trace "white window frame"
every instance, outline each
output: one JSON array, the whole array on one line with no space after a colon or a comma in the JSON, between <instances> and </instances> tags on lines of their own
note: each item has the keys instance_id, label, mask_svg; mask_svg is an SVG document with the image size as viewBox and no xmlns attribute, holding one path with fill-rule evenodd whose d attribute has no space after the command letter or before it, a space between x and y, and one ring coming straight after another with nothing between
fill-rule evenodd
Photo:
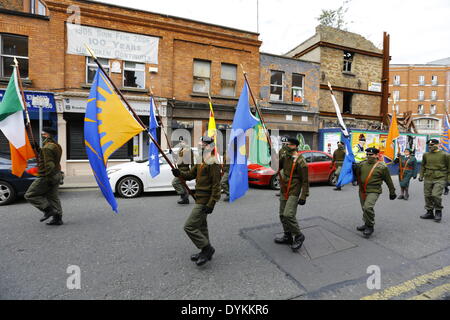
<instances>
[{"instance_id":1,"label":"white window frame","mask_svg":"<svg viewBox=\"0 0 450 320\"><path fill-rule=\"evenodd\" d=\"M420 115L424 114L424 106L423 104L419 104L418 107L418 114L422 114Z\"/></svg>"},{"instance_id":2,"label":"white window frame","mask_svg":"<svg viewBox=\"0 0 450 320\"><path fill-rule=\"evenodd\" d=\"M28 37L19 35L7 34L0 33L0 77L6 77L3 73L4 68L3 67L4 60L3 59L4 57L9 58L14 58L28 60L29 62L29 57L27 56L20 56L3 54L3 36L11 36L21 38L25 38L27 39L28 49L28 55L30 50L29 46ZM28 76L23 78L24 79L29 79L29 69L28 71ZM28 66L29 68L29 64L28 62Z\"/></svg>"},{"instance_id":3,"label":"white window frame","mask_svg":"<svg viewBox=\"0 0 450 320\"><path fill-rule=\"evenodd\" d=\"M145 89L146 85L146 64L132 61L123 61L122 81L122 84L123 88ZM125 71L131 71L138 72L142 72L144 76L143 83L144 83L142 88L138 87L131 87L125 86ZM134 68L128 67L126 67L126 63L128 62L129 63L133 63L141 65L143 65L143 69Z\"/></svg>"},{"instance_id":4,"label":"white window frame","mask_svg":"<svg viewBox=\"0 0 450 320\"><path fill-rule=\"evenodd\" d=\"M400 85L400 75L395 75L394 78L394 85Z\"/></svg>"},{"instance_id":5,"label":"white window frame","mask_svg":"<svg viewBox=\"0 0 450 320\"><path fill-rule=\"evenodd\" d=\"M396 102L400 101L400 92L399 90L395 90L393 96L393 97Z\"/></svg>"},{"instance_id":6,"label":"white window frame","mask_svg":"<svg viewBox=\"0 0 450 320\"><path fill-rule=\"evenodd\" d=\"M353 52L348 51L344 51L343 64L343 72L352 72L352 68L354 60L354 56L356 54ZM345 54L347 53L351 54L351 57L349 58L345 57Z\"/></svg>"},{"instance_id":7,"label":"white window frame","mask_svg":"<svg viewBox=\"0 0 450 320\"><path fill-rule=\"evenodd\" d=\"M420 75L419 78L419 85L425 85L425 76L424 75Z\"/></svg>"},{"instance_id":8,"label":"white window frame","mask_svg":"<svg viewBox=\"0 0 450 320\"><path fill-rule=\"evenodd\" d=\"M271 77L269 78L272 78L272 72L277 72L281 73L282 78L281 76L282 81L281 85L276 84L272 84L272 82L270 82L269 99L271 101L277 102L284 101L284 87L285 75L283 71L277 70L270 70L271 74ZM271 88L273 87L277 87L277 88L281 87L281 96L279 100L272 99Z\"/></svg>"},{"instance_id":9,"label":"white window frame","mask_svg":"<svg viewBox=\"0 0 450 320\"><path fill-rule=\"evenodd\" d=\"M211 61L199 59L194 59L193 62L193 78L192 91L193 93L197 93L206 94L210 92L211 88L211 69L212 65ZM195 73L195 63L197 62L201 62L208 63L209 65L209 77L201 76L196 76ZM206 91L200 91L194 89L196 88L195 83L198 81L202 81L204 82Z\"/></svg>"},{"instance_id":10,"label":"white window frame","mask_svg":"<svg viewBox=\"0 0 450 320\"><path fill-rule=\"evenodd\" d=\"M432 78L432 85L438 85L438 76L436 75L432 75L431 80Z\"/></svg>"},{"instance_id":11,"label":"white window frame","mask_svg":"<svg viewBox=\"0 0 450 320\"><path fill-rule=\"evenodd\" d=\"M420 101L424 101L425 97L425 92L424 90L420 90L418 93L418 100Z\"/></svg>"},{"instance_id":12,"label":"white window frame","mask_svg":"<svg viewBox=\"0 0 450 320\"><path fill-rule=\"evenodd\" d=\"M292 76L292 96L291 98L293 103L303 103L304 99L304 95L305 79L305 75L303 74L297 73L293 73ZM301 76L301 87L295 86L294 87L294 83L293 79L294 75ZM295 91L299 91L300 92L300 96L302 100L303 101L297 102L294 99L294 93Z\"/></svg>"},{"instance_id":13,"label":"white window frame","mask_svg":"<svg viewBox=\"0 0 450 320\"><path fill-rule=\"evenodd\" d=\"M417 129L426 130L435 130L439 125L439 121L435 119L431 118L420 118L413 121L416 123L414 123Z\"/></svg>"},{"instance_id":14,"label":"white window frame","mask_svg":"<svg viewBox=\"0 0 450 320\"><path fill-rule=\"evenodd\" d=\"M86 84L92 84L92 82L89 82L88 76L89 78L89 71L88 73L89 67L93 67L97 69L98 69L98 66L93 59L94 58L88 57L86 57L86 70L85 68L86 75L86 79L85 77ZM108 58L108 65L104 64L102 64L102 66L108 73L109 76L110 74L110 61ZM91 58L92 60L92 62L88 62L90 61ZM104 58L100 58L98 59L102 59Z\"/></svg>"},{"instance_id":15,"label":"white window frame","mask_svg":"<svg viewBox=\"0 0 450 320\"><path fill-rule=\"evenodd\" d=\"M221 94L222 96L226 96L235 97L236 93L237 77L237 65L228 63L221 63ZM234 77L234 79L224 79L223 74L223 67L226 66L230 66L234 67L235 72ZM233 94L231 95L224 95L222 90L223 90L224 87L223 82L224 81L234 82L233 89Z\"/></svg>"},{"instance_id":16,"label":"white window frame","mask_svg":"<svg viewBox=\"0 0 450 320\"><path fill-rule=\"evenodd\" d=\"M433 101L437 100L437 92L436 90L432 90L431 93L431 100Z\"/></svg>"},{"instance_id":17,"label":"white window frame","mask_svg":"<svg viewBox=\"0 0 450 320\"><path fill-rule=\"evenodd\" d=\"M430 107L430 114L434 115L435 113L436 115L437 110L437 106L436 104L432 104Z\"/></svg>"},{"instance_id":18,"label":"white window frame","mask_svg":"<svg viewBox=\"0 0 450 320\"><path fill-rule=\"evenodd\" d=\"M38 10L37 14L40 15L46 16L47 14L47 9L43 2L39 0L38 1L38 6L37 10ZM41 12L41 9L43 9L43 12Z\"/></svg>"}]
</instances>

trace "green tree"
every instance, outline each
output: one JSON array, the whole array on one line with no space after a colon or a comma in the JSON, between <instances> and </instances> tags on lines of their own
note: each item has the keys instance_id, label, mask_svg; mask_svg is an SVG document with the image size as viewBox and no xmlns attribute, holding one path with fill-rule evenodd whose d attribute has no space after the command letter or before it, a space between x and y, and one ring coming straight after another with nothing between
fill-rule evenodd
<instances>
[{"instance_id":1,"label":"green tree","mask_svg":"<svg viewBox=\"0 0 450 320\"><path fill-rule=\"evenodd\" d=\"M350 0L345 0L341 6L337 9L333 10L334 9L328 9L330 10L323 9L320 15L317 19L321 25L329 26L332 27L343 30L346 30L347 23L345 20L345 15L349 9L347 5L352 1Z\"/></svg>"}]
</instances>

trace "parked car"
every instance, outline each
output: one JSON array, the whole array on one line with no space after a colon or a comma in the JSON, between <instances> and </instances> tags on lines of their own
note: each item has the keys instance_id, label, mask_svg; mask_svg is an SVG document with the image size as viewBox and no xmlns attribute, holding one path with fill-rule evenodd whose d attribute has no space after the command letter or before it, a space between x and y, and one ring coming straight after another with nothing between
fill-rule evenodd
<instances>
[{"instance_id":1,"label":"parked car","mask_svg":"<svg viewBox=\"0 0 450 320\"><path fill-rule=\"evenodd\" d=\"M22 177L19 178L11 173L11 161L8 157L4 156L0 156L0 206L11 204L13 202L19 197L23 196L28 189L28 188L37 177L31 173L37 172L35 168L37 163L33 162L29 162L27 169L24 173Z\"/></svg>"},{"instance_id":2,"label":"parked car","mask_svg":"<svg viewBox=\"0 0 450 320\"><path fill-rule=\"evenodd\" d=\"M328 182L331 185L335 185L336 181L334 174L335 168L330 168L332 161L332 156L326 152L311 150L304 151L300 151L300 153L305 159L308 165L308 177L310 183ZM249 184L264 186L268 186L273 189L279 189L280 185L279 178L275 171L271 168L264 167L257 164L248 164L248 172Z\"/></svg>"},{"instance_id":3,"label":"parked car","mask_svg":"<svg viewBox=\"0 0 450 320\"><path fill-rule=\"evenodd\" d=\"M166 161L161 155L159 155L160 169L160 174L154 178L151 177L149 169L149 163L148 159L140 161L135 161L113 166L107 169L107 172L112 190L120 197L129 198L133 198L141 196L143 192L175 191L172 185L173 176L170 165ZM197 148L192 148L194 155L194 163L196 163L198 152ZM195 180L186 182L189 188L193 189L195 185ZM173 152L176 153L180 150L174 147ZM168 154L167 149L164 153Z\"/></svg>"}]
</instances>

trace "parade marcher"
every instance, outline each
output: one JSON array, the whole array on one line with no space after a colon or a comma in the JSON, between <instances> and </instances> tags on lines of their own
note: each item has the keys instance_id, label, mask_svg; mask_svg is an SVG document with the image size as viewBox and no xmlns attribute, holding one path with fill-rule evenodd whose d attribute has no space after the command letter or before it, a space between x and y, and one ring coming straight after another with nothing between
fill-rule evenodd
<instances>
[{"instance_id":1,"label":"parade marcher","mask_svg":"<svg viewBox=\"0 0 450 320\"><path fill-rule=\"evenodd\" d=\"M220 183L221 184L221 188L225 194L224 202L228 202L229 200L229 184L228 177L229 179L230 160L227 155L226 152L223 158L222 171L222 177Z\"/></svg>"},{"instance_id":2,"label":"parade marcher","mask_svg":"<svg viewBox=\"0 0 450 320\"><path fill-rule=\"evenodd\" d=\"M411 149L406 148L403 156L399 153L397 157L393 162L399 164L399 180L401 189L401 193L398 197L398 199L402 199L407 200L409 199L409 186L411 178L417 179L417 172L418 167L417 160L412 153Z\"/></svg>"},{"instance_id":3,"label":"parade marcher","mask_svg":"<svg viewBox=\"0 0 450 320\"><path fill-rule=\"evenodd\" d=\"M287 147L288 139L287 137L281 137L281 140L282 146L278 153L279 163L281 162L281 159L289 153L289 148ZM278 192L277 191L276 196L280 196L280 192ZM280 169L280 175L284 174L283 173Z\"/></svg>"},{"instance_id":4,"label":"parade marcher","mask_svg":"<svg viewBox=\"0 0 450 320\"><path fill-rule=\"evenodd\" d=\"M443 151L438 149L439 141L436 139L430 139L427 143L430 151L426 153L423 156L422 164L420 172L419 181L424 182L425 209L428 211L423 215L419 217L423 219L433 219L437 222L440 222L442 218L442 194L447 182L450 178L450 157Z\"/></svg>"},{"instance_id":5,"label":"parade marcher","mask_svg":"<svg viewBox=\"0 0 450 320\"><path fill-rule=\"evenodd\" d=\"M191 180L196 179L196 188L195 190L196 204L185 224L184 229L188 236L197 248L201 249L200 253L191 255L191 260L195 262L199 266L204 264L211 259L215 251L210 242L207 221L207 216L212 213L216 203L220 200L220 182L221 178L220 167L214 154L214 140L210 137L204 136L201 141L202 161L193 166L188 172L177 169L172 170L174 176L182 178L186 180Z\"/></svg>"},{"instance_id":6,"label":"parade marcher","mask_svg":"<svg viewBox=\"0 0 450 320\"><path fill-rule=\"evenodd\" d=\"M449 182L448 180L444 189L444 195L448 195L449 193L450 180ZM450 157L450 154L448 153L447 152L447 156Z\"/></svg>"},{"instance_id":7,"label":"parade marcher","mask_svg":"<svg viewBox=\"0 0 450 320\"><path fill-rule=\"evenodd\" d=\"M382 161L378 161L379 150L375 148L367 148L366 150L367 160L358 163L354 163L353 168L359 184L359 194L361 206L363 213L363 217L364 225L357 227L357 230L363 232L364 236L369 237L374 232L375 216L374 208L377 200L382 192L382 185L383 181L388 185L390 195L389 196L390 200L396 199L395 188L390 175L387 165Z\"/></svg>"},{"instance_id":8,"label":"parade marcher","mask_svg":"<svg viewBox=\"0 0 450 320\"><path fill-rule=\"evenodd\" d=\"M56 135L56 131L52 128L48 127L44 127L42 130L41 136L43 140L43 145L39 152L38 167L38 177L29 187L24 197L31 204L35 207L44 212L44 216L39 220L42 222L52 217L52 220L46 224L58 226L63 224L62 217L63 212L60 199L59 200L58 191L62 175L60 162L62 153L62 147L53 139Z\"/></svg>"},{"instance_id":9,"label":"parade marcher","mask_svg":"<svg viewBox=\"0 0 450 320\"><path fill-rule=\"evenodd\" d=\"M366 140L364 134L361 134L359 138L359 140L358 144L354 146L352 150L353 152L356 163L359 163L365 160L366 160L366 155L364 147ZM351 183L355 186L357 185L357 181L353 181L353 183Z\"/></svg>"},{"instance_id":10,"label":"parade marcher","mask_svg":"<svg viewBox=\"0 0 450 320\"><path fill-rule=\"evenodd\" d=\"M287 143L288 151L285 156L280 159L279 170L282 170L281 189L279 213L284 232L283 236L274 239L275 243L282 244L290 244L293 251L297 251L303 244L305 237L301 232L296 217L298 205L305 205L306 199L309 195L308 167L304 157L299 154L297 150L300 142L297 139L289 138Z\"/></svg>"},{"instance_id":11,"label":"parade marcher","mask_svg":"<svg viewBox=\"0 0 450 320\"><path fill-rule=\"evenodd\" d=\"M335 170L334 174L336 178L336 182L339 177L344 160L346 155L345 148L345 144L341 141L340 141L336 143L338 147L335 151L334 150L332 164L331 162L330 168L336 166L336 170ZM340 191L342 187L336 187L332 190L335 190Z\"/></svg>"},{"instance_id":12,"label":"parade marcher","mask_svg":"<svg viewBox=\"0 0 450 320\"><path fill-rule=\"evenodd\" d=\"M175 158L176 159L177 167L183 172L189 172L191 167L194 163L194 155L192 149L187 144L184 140L182 136L180 136L179 141L178 147L180 148ZM182 198L176 203L181 204L189 204L189 193L178 177L175 177L172 181L172 185L176 191L178 195Z\"/></svg>"}]
</instances>

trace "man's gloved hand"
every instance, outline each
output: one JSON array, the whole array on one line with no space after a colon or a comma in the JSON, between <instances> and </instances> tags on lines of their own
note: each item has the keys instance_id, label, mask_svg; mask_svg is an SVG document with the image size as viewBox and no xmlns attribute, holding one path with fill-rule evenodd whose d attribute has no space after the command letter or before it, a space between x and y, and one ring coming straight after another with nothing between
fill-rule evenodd
<instances>
[{"instance_id":1,"label":"man's gloved hand","mask_svg":"<svg viewBox=\"0 0 450 320\"><path fill-rule=\"evenodd\" d=\"M397 196L394 192L393 194L390 194L389 197L390 200L394 200L398 197Z\"/></svg>"},{"instance_id":2,"label":"man's gloved hand","mask_svg":"<svg viewBox=\"0 0 450 320\"><path fill-rule=\"evenodd\" d=\"M421 182L423 182L423 177L419 177L419 179L417 179Z\"/></svg>"},{"instance_id":3,"label":"man's gloved hand","mask_svg":"<svg viewBox=\"0 0 450 320\"><path fill-rule=\"evenodd\" d=\"M211 214L213 212L214 208L209 207L205 207L204 212L207 214Z\"/></svg>"},{"instance_id":4,"label":"man's gloved hand","mask_svg":"<svg viewBox=\"0 0 450 320\"><path fill-rule=\"evenodd\" d=\"M298 205L305 205L306 204L306 200L300 199L298 201Z\"/></svg>"},{"instance_id":5,"label":"man's gloved hand","mask_svg":"<svg viewBox=\"0 0 450 320\"><path fill-rule=\"evenodd\" d=\"M171 170L173 171L172 172L175 177L179 177L181 174L180 170L175 168Z\"/></svg>"}]
</instances>

